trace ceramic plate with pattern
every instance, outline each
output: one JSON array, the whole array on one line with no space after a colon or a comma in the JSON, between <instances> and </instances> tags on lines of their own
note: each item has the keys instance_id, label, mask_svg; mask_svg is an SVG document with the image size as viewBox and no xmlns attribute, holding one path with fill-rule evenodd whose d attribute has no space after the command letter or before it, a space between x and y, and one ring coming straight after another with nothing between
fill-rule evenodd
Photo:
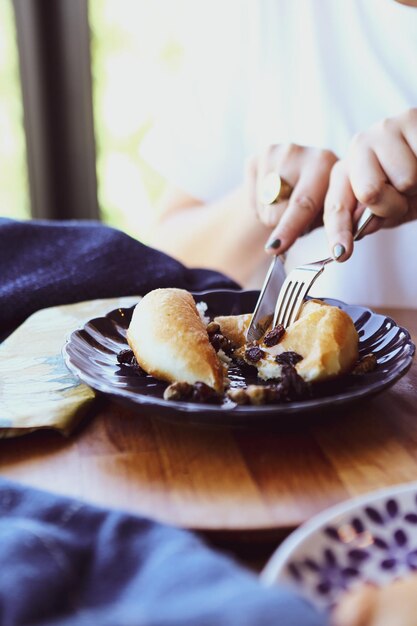
<instances>
[{"instance_id":1,"label":"ceramic plate with pattern","mask_svg":"<svg viewBox=\"0 0 417 626\"><path fill-rule=\"evenodd\" d=\"M105 316L90 320L84 327L73 332L64 348L64 357L68 367L87 385L137 409L143 413L209 423L258 423L262 420L274 420L285 415L297 416L308 412L330 410L377 394L393 384L406 373L412 363L415 347L407 330L399 326L391 319L363 307L350 305L323 297L324 302L338 306L349 314L354 322L359 334L359 352L361 356L373 351L377 357L376 370L360 376L346 375L330 381L313 385L312 396L307 399L264 406L238 406L226 397L221 405L200 404L185 401L175 402L164 400L162 395L167 384L148 376L140 377L130 368L120 366L117 361L117 352L127 348L126 333L134 307L115 309ZM234 315L253 311L259 292L247 291L217 290L193 294L196 302L204 302L208 305L207 316ZM228 369L232 387L239 387L258 382L256 374L241 371L237 364Z\"/></svg>"},{"instance_id":2,"label":"ceramic plate with pattern","mask_svg":"<svg viewBox=\"0 0 417 626\"><path fill-rule=\"evenodd\" d=\"M383 584L417 570L417 482L377 491L335 506L316 516L293 533L285 540L270 559L262 574L263 581L270 585L284 583L293 586L320 608L330 609L341 593L363 582Z\"/></svg>"}]
</instances>

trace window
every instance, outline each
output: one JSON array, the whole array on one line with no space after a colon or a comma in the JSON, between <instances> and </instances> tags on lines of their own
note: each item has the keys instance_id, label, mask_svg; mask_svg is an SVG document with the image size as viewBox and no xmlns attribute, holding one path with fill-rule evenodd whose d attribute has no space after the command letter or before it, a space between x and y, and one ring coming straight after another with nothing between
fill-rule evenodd
<instances>
[{"instance_id":1,"label":"window","mask_svg":"<svg viewBox=\"0 0 417 626\"><path fill-rule=\"evenodd\" d=\"M96 217L96 171L100 216L102 220L148 242L156 219L155 207L167 183L140 156L141 142L155 120L155 112L161 100L167 97L181 68L190 14L197 12L193 0L63 0L28 2L24 0L1 0L0 5L0 90L0 213L18 218L31 216L53 218ZM91 113L90 54L94 128L96 150L94 154L93 129ZM23 121L23 100L25 108L26 141ZM19 55L23 86L21 90L19 71ZM30 193L26 148L29 157ZM18 55L15 21L17 25Z\"/></svg>"},{"instance_id":2,"label":"window","mask_svg":"<svg viewBox=\"0 0 417 626\"><path fill-rule=\"evenodd\" d=\"M23 110L21 94L15 24L12 4L11 0L1 0L0 5L0 165L0 215L19 219L30 217L30 199L29 195L25 140L23 122Z\"/></svg>"},{"instance_id":3,"label":"window","mask_svg":"<svg viewBox=\"0 0 417 626\"><path fill-rule=\"evenodd\" d=\"M99 204L103 220L124 230L146 242L151 234L156 217L154 207L165 188L165 181L140 158L140 147L145 134L154 122L156 110L161 99L166 99L182 65L184 41L187 31L187 17L190 13L192 2L187 0L89 0L89 21L91 32L91 45L94 119L96 142L98 189Z\"/></svg>"}]
</instances>

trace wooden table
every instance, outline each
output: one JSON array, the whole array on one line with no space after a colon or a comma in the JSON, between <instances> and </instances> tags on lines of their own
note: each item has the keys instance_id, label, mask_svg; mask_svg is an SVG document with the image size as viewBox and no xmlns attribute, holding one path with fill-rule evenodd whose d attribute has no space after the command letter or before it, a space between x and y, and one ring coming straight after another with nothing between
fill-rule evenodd
<instances>
[{"instance_id":1,"label":"wooden table","mask_svg":"<svg viewBox=\"0 0 417 626\"><path fill-rule=\"evenodd\" d=\"M82 497L89 501L139 512L170 523L204 532L211 540L230 549L243 545L245 555L265 548L266 556L283 536L318 512L331 505L361 493L399 483L417 480L417 361L410 370L394 387L360 406L320 418L308 418L276 427L249 428L209 427L176 424L156 418L143 418L139 414L103 399L96 405L89 417L71 438L65 439L57 433L45 431L15 439L0 441L0 470L2 475L22 482L65 494ZM415 343L417 339L417 311L396 309L385 311L412 333Z\"/></svg>"}]
</instances>

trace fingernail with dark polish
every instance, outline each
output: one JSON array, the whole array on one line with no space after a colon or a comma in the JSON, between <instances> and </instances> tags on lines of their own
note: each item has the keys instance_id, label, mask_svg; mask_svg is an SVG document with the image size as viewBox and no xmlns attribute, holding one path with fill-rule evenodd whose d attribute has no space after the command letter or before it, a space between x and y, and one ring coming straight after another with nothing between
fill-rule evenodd
<instances>
[{"instance_id":1,"label":"fingernail with dark polish","mask_svg":"<svg viewBox=\"0 0 417 626\"><path fill-rule=\"evenodd\" d=\"M282 240L278 239L270 238L265 245L265 249L272 249L277 250L281 245L281 241Z\"/></svg>"},{"instance_id":2,"label":"fingernail with dark polish","mask_svg":"<svg viewBox=\"0 0 417 626\"><path fill-rule=\"evenodd\" d=\"M340 259L345 253L346 251L345 247L341 244L337 243L333 248L333 255L336 260Z\"/></svg>"}]
</instances>

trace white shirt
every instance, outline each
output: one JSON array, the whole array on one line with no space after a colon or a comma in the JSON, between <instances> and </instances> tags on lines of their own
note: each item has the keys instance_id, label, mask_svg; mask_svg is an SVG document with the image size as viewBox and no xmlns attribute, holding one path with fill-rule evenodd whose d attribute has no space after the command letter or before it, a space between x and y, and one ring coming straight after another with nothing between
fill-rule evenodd
<instances>
[{"instance_id":1,"label":"white shirt","mask_svg":"<svg viewBox=\"0 0 417 626\"><path fill-rule=\"evenodd\" d=\"M219 198L242 183L245 159L268 144L289 142L331 149L342 157L352 136L387 116L394 116L417 104L417 9L389 0L211 0L200 14L200 25L194 25L190 60L185 69L185 83L178 86L178 94L171 94L166 103L169 113L147 138L143 150L145 157L171 181L191 195L209 202ZM417 306L417 221L394 229L381 231L357 243L352 258L344 264L330 264L315 285L312 295L338 298L350 303L365 303L375 306ZM295 243L288 254L287 268L328 256L328 248L323 229L319 229Z\"/></svg>"}]
</instances>

